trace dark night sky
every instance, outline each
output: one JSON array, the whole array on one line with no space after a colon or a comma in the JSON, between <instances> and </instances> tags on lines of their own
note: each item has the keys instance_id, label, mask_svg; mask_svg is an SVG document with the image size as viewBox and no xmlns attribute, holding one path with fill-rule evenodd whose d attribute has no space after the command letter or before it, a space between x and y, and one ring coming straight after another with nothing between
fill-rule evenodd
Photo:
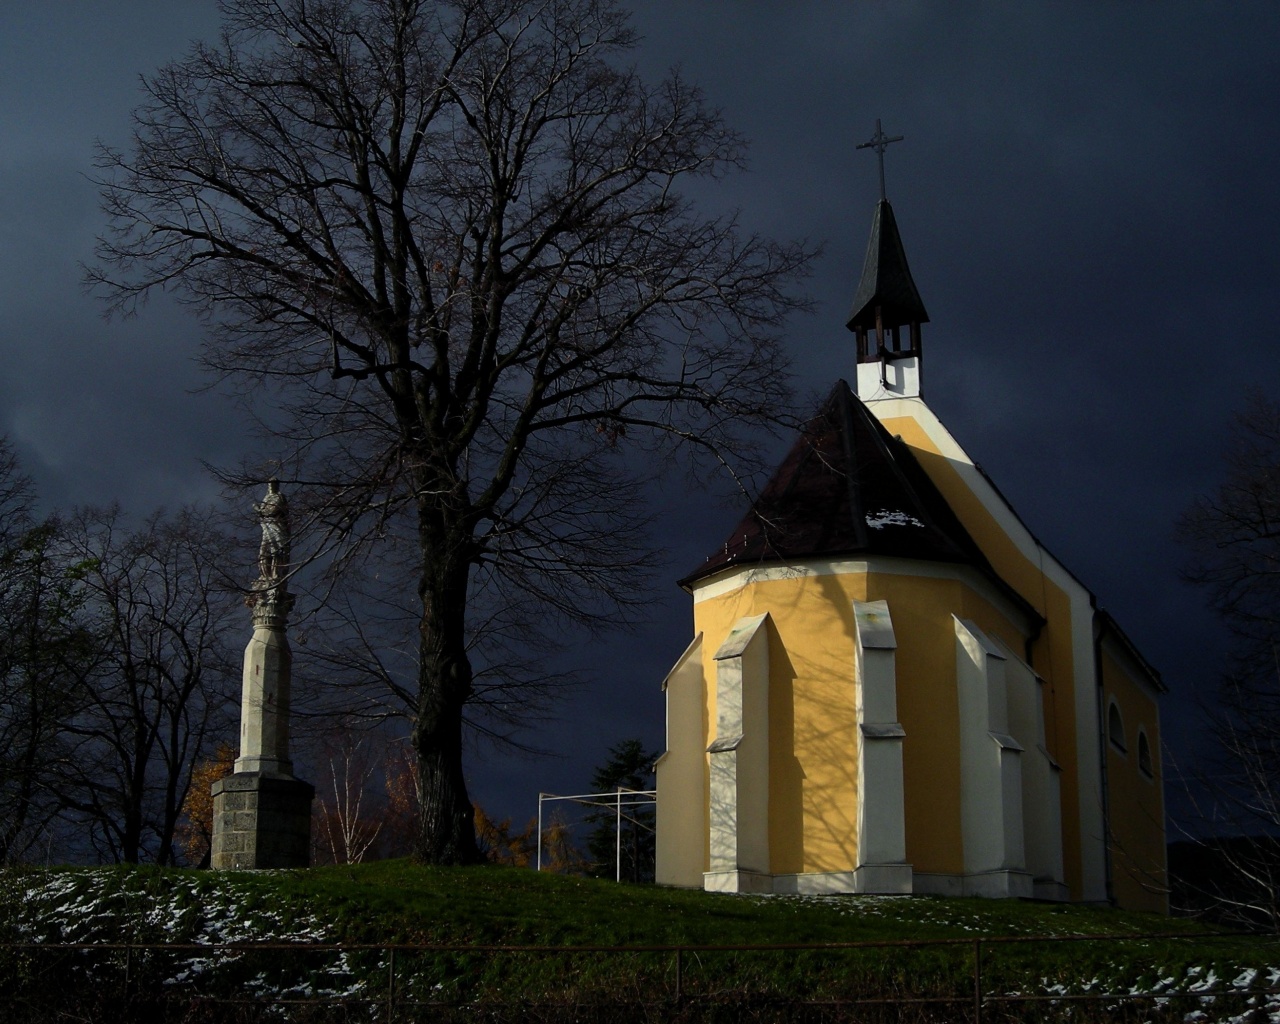
<instances>
[{"instance_id":1,"label":"dark night sky","mask_svg":"<svg viewBox=\"0 0 1280 1024\"><path fill-rule=\"evenodd\" d=\"M1274 332L1280 217L1280 12L1273 3L1002 3L715 0L638 1L639 64L654 75L677 63L753 142L750 172L698 193L709 209L738 208L750 229L824 243L807 288L817 309L790 326L799 412L854 367L851 337L841 325L856 282L877 190L875 156L854 150L882 117L887 132L907 136L886 153L888 190L931 322L924 333L929 402L1048 547L1091 588L1167 678L1166 739L1180 762L1194 760L1200 737L1194 699L1215 676L1223 635L1197 595L1179 583L1172 524L1178 512L1216 482L1229 421L1251 385L1276 395L1280 356ZM139 77L217 30L214 0L59 0L0 8L0 432L12 437L48 508L117 500L134 513L215 496L200 461L231 462L249 449L229 396L195 392L204 379L192 361L201 325L162 295L134 321L106 323L79 278L103 223L89 175L94 139L124 144ZM654 538L669 551L648 619L634 634L603 638L587 660L591 681L534 740L566 753L530 761L479 752L471 761L474 796L501 814L532 814L537 790L580 791L609 744L636 733L660 747L664 712L657 684L689 638L690 602L672 583L721 541L742 511L671 493Z\"/></svg>"}]
</instances>

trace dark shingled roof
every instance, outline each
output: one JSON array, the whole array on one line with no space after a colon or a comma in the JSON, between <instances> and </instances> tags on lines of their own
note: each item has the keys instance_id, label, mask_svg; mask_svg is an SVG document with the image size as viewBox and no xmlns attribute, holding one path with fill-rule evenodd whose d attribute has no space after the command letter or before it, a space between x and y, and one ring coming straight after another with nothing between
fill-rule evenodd
<instances>
[{"instance_id":1,"label":"dark shingled roof","mask_svg":"<svg viewBox=\"0 0 1280 1024\"><path fill-rule=\"evenodd\" d=\"M850 330L875 328L876 308L880 307L883 326L887 328L913 323L927 323L929 318L910 272L892 208L887 200L881 199L876 208L862 274L847 324Z\"/></svg>"},{"instance_id":2,"label":"dark shingled roof","mask_svg":"<svg viewBox=\"0 0 1280 1024\"><path fill-rule=\"evenodd\" d=\"M820 411L806 424L800 436L755 503L720 550L711 554L703 565L680 581L683 587L723 569L772 562L788 563L815 557L889 556L972 565L987 575L1034 617L1039 617L997 574L904 442L891 435L842 380L837 383Z\"/></svg>"}]
</instances>

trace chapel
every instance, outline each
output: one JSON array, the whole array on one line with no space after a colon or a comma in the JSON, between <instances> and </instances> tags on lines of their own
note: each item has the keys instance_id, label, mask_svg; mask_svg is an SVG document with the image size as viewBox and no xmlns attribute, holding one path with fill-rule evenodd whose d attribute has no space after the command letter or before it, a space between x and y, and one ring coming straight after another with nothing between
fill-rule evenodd
<instances>
[{"instance_id":1,"label":"chapel","mask_svg":"<svg viewBox=\"0 0 1280 1024\"><path fill-rule=\"evenodd\" d=\"M657 882L671 885L750 893L927 893L1105 902L1131 909L1167 912L1158 675L1088 588L1047 550L924 400L922 333L929 319L910 270L894 214L882 188L847 327L854 337L856 379L837 381L745 516L705 562L680 582L693 600L694 638L665 679L667 743L657 767Z\"/></svg>"}]
</instances>

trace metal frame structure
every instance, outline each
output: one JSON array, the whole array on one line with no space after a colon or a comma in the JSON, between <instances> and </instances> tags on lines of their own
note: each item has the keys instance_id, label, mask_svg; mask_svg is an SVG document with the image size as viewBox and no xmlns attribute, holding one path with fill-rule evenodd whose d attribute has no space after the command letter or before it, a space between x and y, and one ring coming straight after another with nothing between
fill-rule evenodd
<instances>
[{"instance_id":1,"label":"metal frame structure","mask_svg":"<svg viewBox=\"0 0 1280 1024\"><path fill-rule=\"evenodd\" d=\"M615 881L621 881L621 834L624 807L657 806L657 790L635 790L620 786L614 792L609 792L569 795L558 795L539 792L538 797L537 834L537 870L542 871L543 806L545 802L568 801L595 807L614 808L616 816L615 855ZM652 827L636 818L628 815L627 820L649 831L655 831Z\"/></svg>"}]
</instances>

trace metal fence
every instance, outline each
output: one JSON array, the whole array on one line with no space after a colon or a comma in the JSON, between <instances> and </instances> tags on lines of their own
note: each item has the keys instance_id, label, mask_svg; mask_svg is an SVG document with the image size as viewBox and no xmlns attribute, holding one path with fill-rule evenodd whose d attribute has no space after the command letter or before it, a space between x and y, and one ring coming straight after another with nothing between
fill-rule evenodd
<instances>
[{"instance_id":1,"label":"metal fence","mask_svg":"<svg viewBox=\"0 0 1280 1024\"><path fill-rule=\"evenodd\" d=\"M1052 1007L1074 1020L1111 1020L1122 1010L1140 1019L1182 1019L1190 1012L1202 1019L1280 1020L1280 971L1257 971L1246 986L1203 975L1192 984L1100 991L1085 984L1047 986L1026 969L1037 951L1072 943L1093 943L1093 953L1127 943L1193 943L1197 954L1211 958L1217 939L1224 955L1261 944L1280 953L1280 937L1245 938L1238 933L1025 936L811 943L588 946L262 942L207 944L161 943L0 943L0 1020L53 1019L93 1011L61 1009L60 1004L91 992L100 1005L113 1007L100 1018L131 1019L129 1007L148 1008L148 1019L253 1019L216 1009L276 1007L283 1019L400 1021L457 1019L628 1019L619 1006L642 1013L635 1019L716 1020L716 1008L736 1010L733 1019L787 1019L864 1020L874 1008L916 1012L916 1019L990 1021L1045 1018ZM762 970L781 956L796 978L814 980L808 991L778 991L776 970ZM531 992L529 979L549 980L551 988ZM183 1007L177 1016L152 1011L165 1005ZM628 982L610 990L611 978Z\"/></svg>"}]
</instances>

